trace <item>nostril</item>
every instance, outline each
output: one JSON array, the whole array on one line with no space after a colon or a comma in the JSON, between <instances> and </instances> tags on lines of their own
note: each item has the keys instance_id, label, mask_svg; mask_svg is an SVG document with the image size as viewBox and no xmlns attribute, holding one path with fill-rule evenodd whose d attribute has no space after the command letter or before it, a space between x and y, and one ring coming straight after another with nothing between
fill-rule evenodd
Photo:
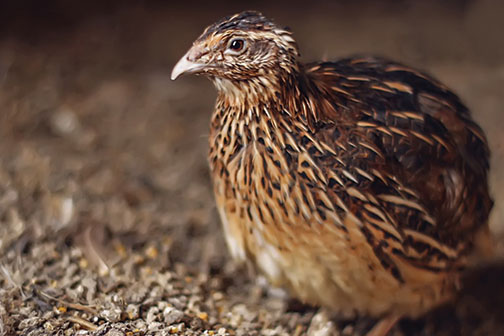
<instances>
[{"instance_id":1,"label":"nostril","mask_svg":"<svg viewBox=\"0 0 504 336\"><path fill-rule=\"evenodd\" d=\"M189 51L187 55L187 60L194 62L195 61L199 59L208 53L208 50L202 50L198 48L194 48L190 50Z\"/></svg>"}]
</instances>

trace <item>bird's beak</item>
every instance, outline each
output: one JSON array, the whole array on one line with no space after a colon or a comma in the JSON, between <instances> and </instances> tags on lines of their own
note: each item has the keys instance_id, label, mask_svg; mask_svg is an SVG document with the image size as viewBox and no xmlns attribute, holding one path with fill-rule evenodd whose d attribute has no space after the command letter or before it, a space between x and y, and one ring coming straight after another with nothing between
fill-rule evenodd
<instances>
[{"instance_id":1,"label":"bird's beak","mask_svg":"<svg viewBox=\"0 0 504 336\"><path fill-rule=\"evenodd\" d=\"M184 74L188 74L195 73L204 68L207 64L198 63L194 61L195 57L194 56L198 51L193 47L180 59L174 67L171 74L171 80L174 80Z\"/></svg>"}]
</instances>

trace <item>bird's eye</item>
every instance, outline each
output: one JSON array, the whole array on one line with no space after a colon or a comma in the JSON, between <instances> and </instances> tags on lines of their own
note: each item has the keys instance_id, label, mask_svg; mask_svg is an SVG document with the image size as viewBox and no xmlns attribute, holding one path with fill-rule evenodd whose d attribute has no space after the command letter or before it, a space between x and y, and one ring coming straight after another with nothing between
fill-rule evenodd
<instances>
[{"instance_id":1,"label":"bird's eye","mask_svg":"<svg viewBox=\"0 0 504 336\"><path fill-rule=\"evenodd\" d=\"M228 46L228 50L235 54L238 53L239 53L245 49L245 40L241 39L234 39L230 41Z\"/></svg>"}]
</instances>

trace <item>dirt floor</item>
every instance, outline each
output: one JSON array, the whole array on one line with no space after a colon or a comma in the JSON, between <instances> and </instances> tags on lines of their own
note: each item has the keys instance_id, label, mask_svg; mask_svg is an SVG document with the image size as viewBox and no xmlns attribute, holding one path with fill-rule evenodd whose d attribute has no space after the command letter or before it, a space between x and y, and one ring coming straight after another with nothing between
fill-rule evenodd
<instances>
[{"instance_id":1,"label":"dirt floor","mask_svg":"<svg viewBox=\"0 0 504 336\"><path fill-rule=\"evenodd\" d=\"M205 26L225 15L247 8L239 5L189 3L184 7L161 2L135 2L66 8L63 1L53 7L29 9L15 6L0 12L0 320L0 335L312 335L362 335L374 322L366 318L344 321L286 299L231 261L226 250L212 196L206 160L208 123L216 94L211 84L203 78L169 79L171 68ZM504 116L504 41L503 1L450 1L437 5L435 1L356 2L352 5L319 3L301 4L249 5L293 28L305 60L330 59L357 53L378 53L427 70L449 85L463 98L488 135L493 153L491 183L496 202L491 222L501 256L504 249ZM465 289L456 303L442 308L417 321L401 321L391 335L504 335L504 265L497 264L476 270L466 277Z\"/></svg>"}]
</instances>

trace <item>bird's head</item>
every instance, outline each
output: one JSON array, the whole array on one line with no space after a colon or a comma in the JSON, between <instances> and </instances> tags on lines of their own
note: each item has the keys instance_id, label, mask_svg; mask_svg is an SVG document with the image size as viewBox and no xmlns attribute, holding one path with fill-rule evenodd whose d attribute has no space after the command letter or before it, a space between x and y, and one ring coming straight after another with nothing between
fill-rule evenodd
<instances>
[{"instance_id":1,"label":"bird's head","mask_svg":"<svg viewBox=\"0 0 504 336\"><path fill-rule=\"evenodd\" d=\"M246 11L223 19L207 27L200 37L196 40L188 51L174 67L171 77L173 81L183 74L202 74L213 80L219 90L228 91L253 82L263 86L273 84L278 77L295 72L298 68L297 62L298 52L297 46L289 30L278 26L258 12Z\"/></svg>"}]
</instances>

